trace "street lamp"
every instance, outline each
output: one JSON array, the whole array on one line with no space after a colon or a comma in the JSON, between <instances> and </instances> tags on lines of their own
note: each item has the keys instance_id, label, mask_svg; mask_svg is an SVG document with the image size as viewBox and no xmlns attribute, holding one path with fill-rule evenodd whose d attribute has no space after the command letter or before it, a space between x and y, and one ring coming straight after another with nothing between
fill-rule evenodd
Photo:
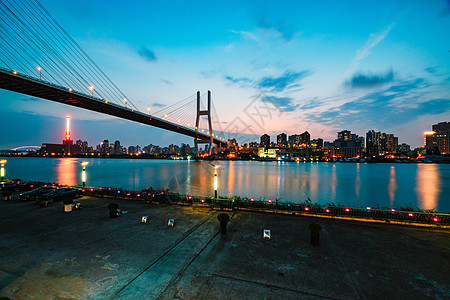
<instances>
[{"instance_id":1,"label":"street lamp","mask_svg":"<svg viewBox=\"0 0 450 300\"><path fill-rule=\"evenodd\" d=\"M83 168L82 171L82 185L83 189L85 187L86 177L86 168L85 170L86 166L90 163L88 162L82 162L81 164Z\"/></svg>"},{"instance_id":2,"label":"street lamp","mask_svg":"<svg viewBox=\"0 0 450 300\"><path fill-rule=\"evenodd\" d=\"M146 109L148 110L148 114L150 114L151 108L149 107Z\"/></svg>"},{"instance_id":3,"label":"street lamp","mask_svg":"<svg viewBox=\"0 0 450 300\"><path fill-rule=\"evenodd\" d=\"M214 192L215 190L214 194L216 199L218 198L218 184L217 169L220 168L220 165L217 166L213 164L208 164L214 168Z\"/></svg>"},{"instance_id":4,"label":"street lamp","mask_svg":"<svg viewBox=\"0 0 450 300\"><path fill-rule=\"evenodd\" d=\"M1 180L3 180L5 175L4 164L8 161L6 160L0 160L1 168L0 174L1 176Z\"/></svg>"},{"instance_id":5,"label":"street lamp","mask_svg":"<svg viewBox=\"0 0 450 300\"><path fill-rule=\"evenodd\" d=\"M40 78L39 78L41 81L41 73L42 69L39 65L39 67L37 67L37 69L39 72L39 74Z\"/></svg>"},{"instance_id":6,"label":"street lamp","mask_svg":"<svg viewBox=\"0 0 450 300\"><path fill-rule=\"evenodd\" d=\"M94 86L92 85L90 85L89 88L92 92L92 96L94 96Z\"/></svg>"},{"instance_id":7,"label":"street lamp","mask_svg":"<svg viewBox=\"0 0 450 300\"><path fill-rule=\"evenodd\" d=\"M125 106L126 108L127 106L127 99L125 98L123 99Z\"/></svg>"}]
</instances>

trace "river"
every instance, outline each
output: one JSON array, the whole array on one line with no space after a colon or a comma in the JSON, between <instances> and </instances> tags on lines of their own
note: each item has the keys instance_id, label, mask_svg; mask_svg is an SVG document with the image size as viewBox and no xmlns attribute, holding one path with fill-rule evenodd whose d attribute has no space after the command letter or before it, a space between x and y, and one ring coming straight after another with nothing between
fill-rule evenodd
<instances>
[{"instance_id":1,"label":"river","mask_svg":"<svg viewBox=\"0 0 450 300\"><path fill-rule=\"evenodd\" d=\"M437 164L379 163L375 164L361 163L313 163L241 161L214 161L214 165L221 165L218 169L219 196L237 196L286 202L302 202L309 198L316 203L323 204L332 203L358 207L408 207L427 209L435 209L443 213L450 212L450 164ZM165 188L184 194L213 196L213 170L208 161L183 161L144 159L115 159L45 158L31 158L9 157L5 166L7 178L18 178L25 180L48 181L71 185L81 184L81 161L88 161L87 172L87 186L111 186L134 190L139 190L150 187L157 188Z\"/></svg>"}]
</instances>

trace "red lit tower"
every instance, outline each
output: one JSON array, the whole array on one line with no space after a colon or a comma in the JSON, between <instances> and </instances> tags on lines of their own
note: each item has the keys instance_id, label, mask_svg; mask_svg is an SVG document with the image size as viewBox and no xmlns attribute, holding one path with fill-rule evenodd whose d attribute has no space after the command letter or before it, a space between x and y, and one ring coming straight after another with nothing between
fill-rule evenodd
<instances>
[{"instance_id":1,"label":"red lit tower","mask_svg":"<svg viewBox=\"0 0 450 300\"><path fill-rule=\"evenodd\" d=\"M66 117L66 127L65 138L63 141L64 151L65 155L71 155L71 146L73 145L73 141L69 138L71 138L70 133L70 118L71 118L68 114Z\"/></svg>"}]
</instances>

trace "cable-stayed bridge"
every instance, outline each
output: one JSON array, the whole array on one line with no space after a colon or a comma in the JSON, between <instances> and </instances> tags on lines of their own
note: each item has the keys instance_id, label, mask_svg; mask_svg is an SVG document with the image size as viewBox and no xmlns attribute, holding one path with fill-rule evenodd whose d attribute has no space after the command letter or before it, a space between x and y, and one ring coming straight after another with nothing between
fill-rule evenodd
<instances>
[{"instance_id":1,"label":"cable-stayed bridge","mask_svg":"<svg viewBox=\"0 0 450 300\"><path fill-rule=\"evenodd\" d=\"M113 82L37 0L0 0L0 88L7 90L98 112L171 131L192 137L198 151L198 144L209 144L210 155L213 143L221 147L226 144L217 114L213 105L210 92L203 94L197 93L162 109L158 112L150 114L150 109L140 109ZM213 126L218 129L213 131Z\"/></svg>"}]
</instances>

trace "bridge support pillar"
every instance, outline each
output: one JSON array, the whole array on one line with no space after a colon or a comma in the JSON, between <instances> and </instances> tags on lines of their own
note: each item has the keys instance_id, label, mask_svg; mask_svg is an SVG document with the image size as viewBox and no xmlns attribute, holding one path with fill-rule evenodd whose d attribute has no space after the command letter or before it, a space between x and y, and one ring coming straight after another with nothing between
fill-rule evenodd
<instances>
[{"instance_id":1,"label":"bridge support pillar","mask_svg":"<svg viewBox=\"0 0 450 300\"><path fill-rule=\"evenodd\" d=\"M209 146L209 155L212 155L213 139L212 125L211 118L211 91L208 91L208 100L207 109L205 110L201 110L200 93L200 91L197 91L197 114L196 118L195 131L198 132L199 128L200 117L202 116L206 116L208 120L209 139L204 139L196 137L194 138L194 142L197 154L198 157L199 155L199 149L198 145L201 144L208 144Z\"/></svg>"}]
</instances>

